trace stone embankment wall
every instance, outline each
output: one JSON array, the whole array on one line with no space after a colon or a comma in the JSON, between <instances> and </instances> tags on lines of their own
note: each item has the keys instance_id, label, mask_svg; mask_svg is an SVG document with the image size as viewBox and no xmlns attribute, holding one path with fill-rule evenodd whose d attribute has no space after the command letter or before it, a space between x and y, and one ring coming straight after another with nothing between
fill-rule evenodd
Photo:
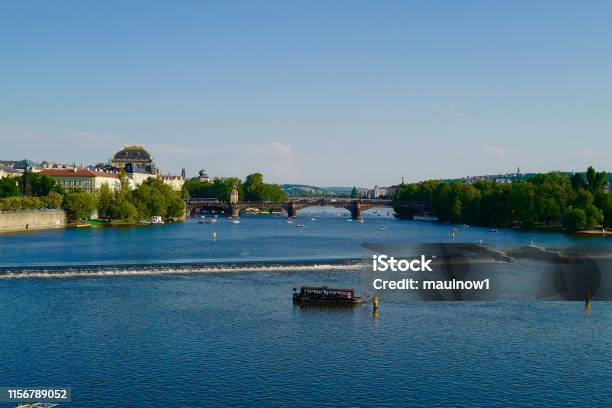
<instances>
[{"instance_id":1,"label":"stone embankment wall","mask_svg":"<svg viewBox=\"0 0 612 408\"><path fill-rule=\"evenodd\" d=\"M0 211L0 233L7 232L34 230L58 228L62 228L66 226L66 216L64 210L27 210L23 211Z\"/></svg>"}]
</instances>

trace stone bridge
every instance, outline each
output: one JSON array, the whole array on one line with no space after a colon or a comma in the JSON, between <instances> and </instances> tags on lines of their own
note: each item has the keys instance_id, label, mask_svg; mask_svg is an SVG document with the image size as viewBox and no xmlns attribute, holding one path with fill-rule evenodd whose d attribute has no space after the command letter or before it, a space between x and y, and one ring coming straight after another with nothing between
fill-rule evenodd
<instances>
[{"instance_id":1,"label":"stone bridge","mask_svg":"<svg viewBox=\"0 0 612 408\"><path fill-rule=\"evenodd\" d=\"M186 203L186 210L187 214L191 214L195 209L224 211L234 218L238 217L240 213L250 208L265 209L271 208L276 209L280 209L286 212L288 217L296 217L299 211L308 207L328 207L343 208L350 211L352 219L358 219L362 218L362 213L368 209L382 207L408 209L415 213L420 213L425 211L427 207L426 202L404 202L381 199L330 199L306 198L292 199L286 202L273 202L269 201L247 202L233 202L220 201L212 199L205 199L191 198Z\"/></svg>"}]
</instances>

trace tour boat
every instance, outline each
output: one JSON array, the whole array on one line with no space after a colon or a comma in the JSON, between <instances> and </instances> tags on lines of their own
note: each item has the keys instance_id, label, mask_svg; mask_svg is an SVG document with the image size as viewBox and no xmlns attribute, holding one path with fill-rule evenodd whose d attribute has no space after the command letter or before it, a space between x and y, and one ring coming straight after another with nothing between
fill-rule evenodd
<instances>
[{"instance_id":1,"label":"tour boat","mask_svg":"<svg viewBox=\"0 0 612 408\"><path fill-rule=\"evenodd\" d=\"M349 305L360 304L365 300L361 297L355 296L354 289L346 289L330 288L326 286L317 287L301 286L299 293L294 287L293 292L293 301L297 303L323 303Z\"/></svg>"},{"instance_id":2,"label":"tour boat","mask_svg":"<svg viewBox=\"0 0 612 408\"><path fill-rule=\"evenodd\" d=\"M495 233L497 232L497 229L496 228L492 228L491 227L490 232Z\"/></svg>"},{"instance_id":3,"label":"tour boat","mask_svg":"<svg viewBox=\"0 0 612 408\"><path fill-rule=\"evenodd\" d=\"M298 224L294 227L299 228L303 228L306 226L303 224Z\"/></svg>"}]
</instances>

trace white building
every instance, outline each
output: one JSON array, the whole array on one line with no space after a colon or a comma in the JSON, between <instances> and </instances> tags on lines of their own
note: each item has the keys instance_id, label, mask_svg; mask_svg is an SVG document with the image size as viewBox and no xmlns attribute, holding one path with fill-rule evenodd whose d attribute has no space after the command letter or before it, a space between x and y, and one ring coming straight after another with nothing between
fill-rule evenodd
<instances>
[{"instance_id":1,"label":"white building","mask_svg":"<svg viewBox=\"0 0 612 408\"><path fill-rule=\"evenodd\" d=\"M10 166L0 165L0 179L5 177L9 177L18 176L22 174L22 172Z\"/></svg>"},{"instance_id":2,"label":"white building","mask_svg":"<svg viewBox=\"0 0 612 408\"><path fill-rule=\"evenodd\" d=\"M39 172L39 175L45 175L53 178L62 186L67 190L76 189L80 189L92 193L100 189L103 184L107 184L111 190L120 189L120 179L118 173L104 172L100 172L91 170L79 169L48 169Z\"/></svg>"},{"instance_id":3,"label":"white building","mask_svg":"<svg viewBox=\"0 0 612 408\"><path fill-rule=\"evenodd\" d=\"M368 198L371 199L375 199L383 197L387 197L390 196L390 187L384 187L374 186L374 188L369 190L368 191Z\"/></svg>"},{"instance_id":4,"label":"white building","mask_svg":"<svg viewBox=\"0 0 612 408\"><path fill-rule=\"evenodd\" d=\"M179 176L167 175L161 175L160 178L165 184L170 186L173 190L177 191L181 191L185 181L183 177Z\"/></svg>"}]
</instances>

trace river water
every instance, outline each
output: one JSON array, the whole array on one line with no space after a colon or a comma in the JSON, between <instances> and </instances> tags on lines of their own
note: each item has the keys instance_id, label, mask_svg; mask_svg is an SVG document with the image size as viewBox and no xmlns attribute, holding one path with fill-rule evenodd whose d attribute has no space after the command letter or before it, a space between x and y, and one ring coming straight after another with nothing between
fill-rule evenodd
<instances>
[{"instance_id":1,"label":"river water","mask_svg":"<svg viewBox=\"0 0 612 408\"><path fill-rule=\"evenodd\" d=\"M368 213L364 224L345 220L346 214L327 210L297 217L305 228L297 228L282 217L242 217L239 225L220 218L216 225L199 224L194 220L174 225L121 228L71 229L0 235L0 386L71 386L73 407L196 407L216 405L415 406L609 406L612 381L612 302L595 302L589 314L580 302L430 302L384 299L376 317L370 304L348 309L301 307L291 303L291 288L309 284L360 288L359 269L350 261L359 257L362 242L397 243L452 242L451 225L395 219L385 213ZM485 228L458 226L454 242L481 242L510 247L534 243L553 247L583 242L612 246L612 240L601 238L580 239L562 234L503 230L493 233Z\"/></svg>"}]
</instances>

